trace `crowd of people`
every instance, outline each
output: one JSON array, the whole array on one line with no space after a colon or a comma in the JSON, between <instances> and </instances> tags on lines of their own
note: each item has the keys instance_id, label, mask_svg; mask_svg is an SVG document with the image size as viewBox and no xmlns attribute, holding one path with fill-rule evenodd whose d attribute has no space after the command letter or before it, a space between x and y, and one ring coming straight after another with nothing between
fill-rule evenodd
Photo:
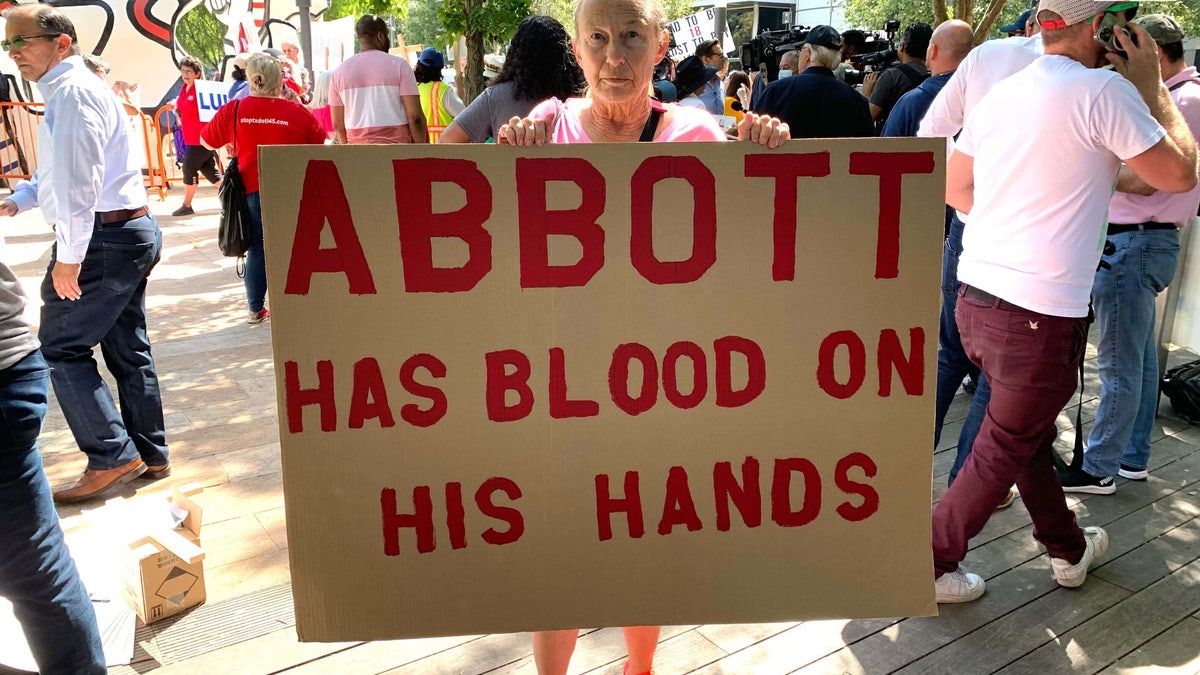
<instances>
[{"instance_id":1,"label":"crowd of people","mask_svg":"<svg viewBox=\"0 0 1200 675\"><path fill-rule=\"evenodd\" d=\"M1007 30L1020 35L975 46L972 26L960 21L909 25L898 40L899 64L866 77L860 91L847 83L847 59L863 47L862 32L813 27L798 50L781 55L777 79L732 70L717 41L707 41L677 64L665 57L671 42L658 0L578 0L573 34L549 16L524 19L482 94L466 105L441 76L446 60L435 48L422 51L413 65L391 53L387 22L368 14L355 23L360 52L313 80L292 43L233 59L231 98L206 125L199 122L194 82L204 71L191 56L179 61L183 88L173 105L183 123L185 197L175 216L188 215L199 176L218 182L214 152L224 147L239 163L253 221L244 283L250 324L269 317L257 149L267 144L498 143L516 148L547 143L724 141L735 139L775 149L791 138L918 136L946 138L949 146L934 446L951 402L968 375L977 380L944 497L932 512L934 586L938 603L972 602L984 593L985 580L961 567L969 543L995 510L1023 500L1059 585L1078 587L1108 546L1103 528L1079 526L1063 492L1113 494L1117 480L1146 481L1158 393L1154 301L1175 275L1181 230L1200 209L1195 135L1200 132L1200 74L1183 61L1183 30L1163 13L1138 16L1136 2L1043 0ZM146 330L145 285L163 247L117 97L102 81L108 66L79 56L74 25L49 4L7 8L4 48L47 103L38 174L0 202L0 216L40 207L55 231L55 248L41 289L42 315L37 335L22 318L25 300L11 269L0 262L0 592L14 602L42 673L104 673L104 662L92 608L64 545L53 504L93 500L132 480L168 477L171 471L158 380ZM1055 470L1055 420L1076 389L1092 316L1099 322L1100 405L1081 464ZM36 448L50 381L88 467L76 484L51 492ZM540 675L567 673L578 630L533 633L534 662ZM625 627L628 675L651 674L659 627ZM119 409L91 356L97 344L119 390Z\"/></svg>"}]
</instances>

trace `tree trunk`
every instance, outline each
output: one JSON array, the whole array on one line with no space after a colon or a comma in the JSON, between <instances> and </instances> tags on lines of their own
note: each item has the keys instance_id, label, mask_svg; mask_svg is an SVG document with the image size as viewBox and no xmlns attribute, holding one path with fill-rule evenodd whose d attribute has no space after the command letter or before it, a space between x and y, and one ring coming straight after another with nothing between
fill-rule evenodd
<instances>
[{"instance_id":1,"label":"tree trunk","mask_svg":"<svg viewBox=\"0 0 1200 675\"><path fill-rule=\"evenodd\" d=\"M483 34L476 32L468 32L465 36L467 56L467 65L464 84L464 102L469 104L481 93L484 87L483 74L483 57L484 45Z\"/></svg>"},{"instance_id":2,"label":"tree trunk","mask_svg":"<svg viewBox=\"0 0 1200 675\"><path fill-rule=\"evenodd\" d=\"M955 5L955 18L966 22L973 25L974 0L958 0Z\"/></svg>"},{"instance_id":3,"label":"tree trunk","mask_svg":"<svg viewBox=\"0 0 1200 675\"><path fill-rule=\"evenodd\" d=\"M988 8L983 17L975 28L974 35L974 41L977 46L984 41L1006 5L1006 0L991 0Z\"/></svg>"},{"instance_id":4,"label":"tree trunk","mask_svg":"<svg viewBox=\"0 0 1200 675\"><path fill-rule=\"evenodd\" d=\"M951 18L949 12L946 2L946 0L933 0L933 5L934 23L935 27Z\"/></svg>"}]
</instances>

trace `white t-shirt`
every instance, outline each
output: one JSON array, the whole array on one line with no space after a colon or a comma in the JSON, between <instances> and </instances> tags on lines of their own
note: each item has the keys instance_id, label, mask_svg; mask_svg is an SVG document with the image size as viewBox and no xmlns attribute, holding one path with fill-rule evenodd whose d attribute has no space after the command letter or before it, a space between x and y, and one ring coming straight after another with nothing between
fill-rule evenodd
<instances>
[{"instance_id":1,"label":"white t-shirt","mask_svg":"<svg viewBox=\"0 0 1200 675\"><path fill-rule=\"evenodd\" d=\"M956 150L974 158L974 205L969 226L965 230L958 274L960 280L1029 310L1060 317L1086 317L1091 289L1105 238L1108 208L1120 163L1149 149L1166 135L1131 83L1115 72L1088 68L1067 56L1047 55L993 87L968 116Z\"/></svg>"},{"instance_id":2,"label":"white t-shirt","mask_svg":"<svg viewBox=\"0 0 1200 675\"><path fill-rule=\"evenodd\" d=\"M918 137L947 137L947 155L952 154L955 144L954 138L961 130L968 114L995 84L1025 68L1044 53L1041 33L1031 37L1018 37L988 41L971 50L936 97L920 123L917 133ZM962 222L967 222L968 215L956 212Z\"/></svg>"},{"instance_id":3,"label":"white t-shirt","mask_svg":"<svg viewBox=\"0 0 1200 675\"><path fill-rule=\"evenodd\" d=\"M962 128L967 115L995 84L1023 69L1043 54L1042 36L1038 35L1031 37L1017 37L986 42L971 50L955 71L951 78L938 94L920 123L917 135L921 137L954 137Z\"/></svg>"}]
</instances>

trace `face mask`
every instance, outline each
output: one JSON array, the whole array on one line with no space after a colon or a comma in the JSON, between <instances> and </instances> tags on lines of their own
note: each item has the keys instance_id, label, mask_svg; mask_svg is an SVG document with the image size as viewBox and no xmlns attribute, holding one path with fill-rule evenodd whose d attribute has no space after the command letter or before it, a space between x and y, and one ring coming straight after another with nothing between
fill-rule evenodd
<instances>
[{"instance_id":1,"label":"face mask","mask_svg":"<svg viewBox=\"0 0 1200 675\"><path fill-rule=\"evenodd\" d=\"M792 76L793 72L792 70L784 69L779 71L779 76L778 74L779 79L786 78Z\"/></svg>"}]
</instances>

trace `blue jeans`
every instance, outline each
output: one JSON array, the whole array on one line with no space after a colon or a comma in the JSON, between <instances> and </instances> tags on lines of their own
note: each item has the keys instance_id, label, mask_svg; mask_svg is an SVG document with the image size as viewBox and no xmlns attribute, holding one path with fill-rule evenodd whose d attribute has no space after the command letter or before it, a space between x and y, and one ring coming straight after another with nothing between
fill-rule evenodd
<instances>
[{"instance_id":1,"label":"blue jeans","mask_svg":"<svg viewBox=\"0 0 1200 675\"><path fill-rule=\"evenodd\" d=\"M37 439L47 407L47 384L48 368L40 353L36 350L0 373L0 595L11 600L41 674L103 674L107 672L94 610L67 549L37 447Z\"/></svg>"},{"instance_id":2,"label":"blue jeans","mask_svg":"<svg viewBox=\"0 0 1200 675\"><path fill-rule=\"evenodd\" d=\"M56 263L57 245L41 289L43 305L39 335L44 357L51 367L51 384L78 447L88 456L88 469L110 470L141 457L147 465L160 466L169 463L159 385L146 326L145 295L148 275L161 256L162 237L153 218L148 215L133 220L96 227L80 271L79 284L83 296L77 301L61 300L54 289L50 272ZM100 377L93 354L97 344L117 386L120 405L119 412L108 387Z\"/></svg>"},{"instance_id":3,"label":"blue jeans","mask_svg":"<svg viewBox=\"0 0 1200 675\"><path fill-rule=\"evenodd\" d=\"M983 421L991 394L991 387L977 365L971 362L964 349L955 317L958 287L957 269L962 249L962 237L965 224L952 214L945 244L942 271L942 287L943 299L939 330L938 366L935 412L935 449L939 442L945 416L965 376L969 374L976 378L978 384L960 434L955 462L949 474L948 483L952 484L970 452Z\"/></svg>"},{"instance_id":4,"label":"blue jeans","mask_svg":"<svg viewBox=\"0 0 1200 675\"><path fill-rule=\"evenodd\" d=\"M260 193L254 192L246 195L248 206L252 217L250 221L250 241L246 256L244 283L249 311L255 313L263 310L267 288Z\"/></svg>"},{"instance_id":5,"label":"blue jeans","mask_svg":"<svg viewBox=\"0 0 1200 675\"><path fill-rule=\"evenodd\" d=\"M1083 467L1086 472L1097 477L1116 476L1120 463L1142 470L1149 464L1150 436L1159 397L1157 349L1155 341L1155 298L1171 281L1175 272L1179 248L1179 233L1174 230L1150 230L1117 234L1107 237L1116 250L1103 258L1112 269L1099 269L1095 277L1092 298L1100 335L1098 351L1098 368L1101 381L1101 397L1096 419L1089 435Z\"/></svg>"}]
</instances>

